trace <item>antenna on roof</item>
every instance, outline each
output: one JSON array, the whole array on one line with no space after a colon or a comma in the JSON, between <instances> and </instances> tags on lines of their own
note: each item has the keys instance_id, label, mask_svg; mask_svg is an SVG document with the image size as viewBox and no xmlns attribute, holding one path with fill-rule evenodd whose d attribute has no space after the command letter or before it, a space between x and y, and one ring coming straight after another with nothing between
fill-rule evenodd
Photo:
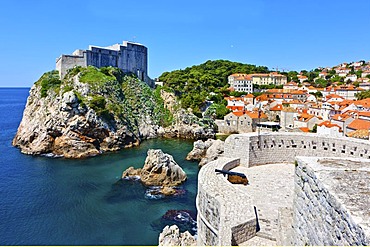
<instances>
[{"instance_id":1,"label":"antenna on roof","mask_svg":"<svg viewBox=\"0 0 370 247\"><path fill-rule=\"evenodd\" d=\"M283 72L289 70L289 68L280 68L282 71ZM276 68L272 68L274 71L275 69L277 73L279 70L279 69L278 65Z\"/></svg>"}]
</instances>

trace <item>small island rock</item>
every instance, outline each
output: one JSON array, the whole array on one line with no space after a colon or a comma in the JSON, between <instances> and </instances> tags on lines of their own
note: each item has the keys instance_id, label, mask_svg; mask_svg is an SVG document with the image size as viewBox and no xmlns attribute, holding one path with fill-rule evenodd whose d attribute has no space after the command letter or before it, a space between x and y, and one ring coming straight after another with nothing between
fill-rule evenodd
<instances>
[{"instance_id":1,"label":"small island rock","mask_svg":"<svg viewBox=\"0 0 370 247\"><path fill-rule=\"evenodd\" d=\"M132 176L140 176L142 183L146 186L163 186L161 192L166 195L174 194L174 190L170 187L178 186L187 179L187 175L183 170L176 162L171 155L163 153L163 151L159 149L155 150L150 148L147 153L147 157L144 164L143 168L135 169L133 167L129 167L128 169L123 172L122 178L126 178Z\"/></svg>"},{"instance_id":2,"label":"small island rock","mask_svg":"<svg viewBox=\"0 0 370 247\"><path fill-rule=\"evenodd\" d=\"M213 139L209 139L206 141L198 140L193 143L193 148L188 154L186 158L186 160L200 160L205 157L207 150L213 143L214 141Z\"/></svg>"},{"instance_id":3,"label":"small island rock","mask_svg":"<svg viewBox=\"0 0 370 247\"><path fill-rule=\"evenodd\" d=\"M196 239L187 231L183 232L185 233L180 233L179 228L175 225L169 226L167 225L160 234L159 237L159 246L196 246Z\"/></svg>"},{"instance_id":4,"label":"small island rock","mask_svg":"<svg viewBox=\"0 0 370 247\"><path fill-rule=\"evenodd\" d=\"M200 160L199 166L201 167L206 164L210 162L219 158L224 152L224 142L220 140L217 140L209 139L206 141L199 140L195 142L194 141L193 148L188 154L186 158L188 160Z\"/></svg>"}]
</instances>

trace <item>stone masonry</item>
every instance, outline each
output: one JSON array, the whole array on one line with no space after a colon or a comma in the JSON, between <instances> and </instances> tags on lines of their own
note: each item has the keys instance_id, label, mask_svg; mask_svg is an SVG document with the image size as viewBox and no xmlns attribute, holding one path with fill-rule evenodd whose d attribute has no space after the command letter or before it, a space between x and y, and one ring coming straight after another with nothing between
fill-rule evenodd
<instances>
[{"instance_id":1,"label":"stone masonry","mask_svg":"<svg viewBox=\"0 0 370 247\"><path fill-rule=\"evenodd\" d=\"M362 245L366 246L370 245L370 199L369 193L370 187L370 161L363 159L320 158L312 157L297 157L297 163L295 181L295 192L293 225L294 227L294 245L329 245L333 246L342 245L347 246L358 245Z\"/></svg>"},{"instance_id":2,"label":"stone masonry","mask_svg":"<svg viewBox=\"0 0 370 247\"><path fill-rule=\"evenodd\" d=\"M199 173L197 202L198 216L198 245L243 245L258 244L301 245L369 245L370 230L369 225L370 214L368 210L370 189L369 185L370 146L368 141L348 138L336 138L322 137L315 134L287 133L264 133L260 135L254 133L230 135L225 141L225 157L212 162L203 167ZM224 176L215 173L214 169L220 169L237 171L245 173L252 183L246 186L230 184ZM288 168L293 166L297 158L297 163L295 169L295 186L293 186L294 172L290 173ZM286 163L281 166L268 164ZM267 170L257 170L264 166ZM317 158L303 157L300 156L314 156ZM257 217L253 208L257 208Z\"/></svg>"},{"instance_id":3,"label":"stone masonry","mask_svg":"<svg viewBox=\"0 0 370 247\"><path fill-rule=\"evenodd\" d=\"M147 48L142 44L125 41L121 44L117 44L107 47L89 46L89 49L85 50L75 50L72 55L62 55L56 59L56 68L59 72L61 79L67 74L68 70L76 66L86 67L89 66L94 66L98 68L110 66L120 68L126 73L134 73L140 80L145 81L148 85L152 86L153 82L148 76L148 68L147 70L148 59Z\"/></svg>"}]
</instances>

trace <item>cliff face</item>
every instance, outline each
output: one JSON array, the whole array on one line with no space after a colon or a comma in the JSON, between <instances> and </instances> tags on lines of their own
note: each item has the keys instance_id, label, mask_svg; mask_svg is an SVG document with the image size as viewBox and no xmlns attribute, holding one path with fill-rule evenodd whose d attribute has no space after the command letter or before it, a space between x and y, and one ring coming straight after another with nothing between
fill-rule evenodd
<instances>
[{"instance_id":1,"label":"cliff face","mask_svg":"<svg viewBox=\"0 0 370 247\"><path fill-rule=\"evenodd\" d=\"M175 96L174 93L168 92L161 90L161 97L163 100L165 108L169 110L173 117L171 125L167 126L161 135L168 138L173 138L196 139L207 139L215 137L215 131L216 127L214 121L210 119L201 119L194 115L191 109L186 110L181 108L180 105Z\"/></svg>"},{"instance_id":2,"label":"cliff face","mask_svg":"<svg viewBox=\"0 0 370 247\"><path fill-rule=\"evenodd\" d=\"M143 139L156 137L161 124L166 121L165 110L151 89L144 83L132 77L123 74L119 69L111 68L98 69L91 67L87 68L76 68L69 72L63 81L59 81L57 72L47 72L31 88L22 120L17 133L13 141L13 145L19 147L23 153L32 154L50 154L72 158L80 158L99 154L103 152L116 150L138 144Z\"/></svg>"},{"instance_id":3,"label":"cliff face","mask_svg":"<svg viewBox=\"0 0 370 247\"><path fill-rule=\"evenodd\" d=\"M13 145L20 148L23 153L36 155L41 154L47 154L69 158L80 158L97 155L104 152L117 150L139 144L144 139L161 136L193 138L193 139L206 138L202 133L208 135L209 126L204 126L192 132L187 131L188 136L171 134L170 126L176 125L178 117L174 118L174 114L164 107L164 102L159 91L153 91L144 83L133 77L123 74L119 69L110 67L97 69L93 67L84 68L76 67L69 72L61 82L57 71L47 72L34 84L30 91L23 117L16 135L13 140ZM195 129L198 125L189 127Z\"/></svg>"}]
</instances>

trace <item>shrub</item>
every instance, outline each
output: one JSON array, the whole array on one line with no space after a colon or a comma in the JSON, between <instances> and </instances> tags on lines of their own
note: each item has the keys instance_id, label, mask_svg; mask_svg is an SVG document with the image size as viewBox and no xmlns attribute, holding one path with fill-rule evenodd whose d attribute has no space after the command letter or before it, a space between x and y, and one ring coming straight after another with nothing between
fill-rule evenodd
<instances>
[{"instance_id":1,"label":"shrub","mask_svg":"<svg viewBox=\"0 0 370 247\"><path fill-rule=\"evenodd\" d=\"M111 75L107 75L100 70L103 69L103 71L107 72L106 68L104 68L98 69L92 66L90 66L87 68L82 70L80 78L80 82L89 83L103 83L111 81L116 79L115 77Z\"/></svg>"},{"instance_id":2,"label":"shrub","mask_svg":"<svg viewBox=\"0 0 370 247\"><path fill-rule=\"evenodd\" d=\"M59 78L59 74L58 71L54 70L49 72L44 73L41 77L36 83L37 84L41 86L41 97L46 97L49 89L55 89L53 90L59 89L62 82L61 81Z\"/></svg>"},{"instance_id":3,"label":"shrub","mask_svg":"<svg viewBox=\"0 0 370 247\"><path fill-rule=\"evenodd\" d=\"M89 105L89 106L97 112L99 112L103 110L105 108L106 102L105 98L103 96L97 95L99 96L92 96L94 97L90 100Z\"/></svg>"}]
</instances>

